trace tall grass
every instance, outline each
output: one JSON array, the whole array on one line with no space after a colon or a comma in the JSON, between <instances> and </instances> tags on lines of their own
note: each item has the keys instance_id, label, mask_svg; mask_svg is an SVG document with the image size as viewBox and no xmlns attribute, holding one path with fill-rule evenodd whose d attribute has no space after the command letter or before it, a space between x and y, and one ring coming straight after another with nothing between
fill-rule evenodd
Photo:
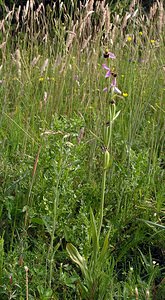
<instances>
[{"instance_id":1,"label":"tall grass","mask_svg":"<svg viewBox=\"0 0 165 300\"><path fill-rule=\"evenodd\" d=\"M163 102L165 90L164 75L164 60L165 54L164 41L164 28L165 16L163 1L158 1L151 8L149 13L145 14L138 1L119 3L114 6L109 6L103 1L87 1L86 5L78 7L72 0L68 14L65 4L61 2L60 9L45 7L41 4L36 8L28 1L22 11L14 6L11 12L4 7L4 17L0 24L0 55L1 59L0 78L1 111L0 118L1 164L0 181L0 224L1 248L0 273L1 294L4 299L72 299L140 299L163 299L164 291L164 251L165 247L164 230L164 110ZM116 110L120 112L111 131L109 116L109 107L113 107L111 94L102 90L110 85L101 66L106 63L117 75L117 85L122 93L114 98ZM105 58L103 54L107 48L116 55L116 59ZM109 152L111 161L107 169L104 165L104 156ZM78 265L80 270L73 264L68 255L66 247L71 256ZM106 129L109 135L108 142L105 137ZM96 254L94 264L91 259ZM82 262L86 265L82 271ZM91 290L88 294L89 282ZM94 293L95 286L99 289Z\"/></svg>"}]
</instances>

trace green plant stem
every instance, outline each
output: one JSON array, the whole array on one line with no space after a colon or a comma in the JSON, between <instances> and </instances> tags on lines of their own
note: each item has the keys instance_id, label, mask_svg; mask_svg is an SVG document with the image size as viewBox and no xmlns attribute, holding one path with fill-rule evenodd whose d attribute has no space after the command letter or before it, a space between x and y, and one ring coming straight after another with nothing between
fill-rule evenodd
<instances>
[{"instance_id":1,"label":"green plant stem","mask_svg":"<svg viewBox=\"0 0 165 300\"><path fill-rule=\"evenodd\" d=\"M104 169L102 180L102 184L101 199L100 214L99 222L98 231L98 241L100 238L100 234L103 221L103 215L104 207L105 191L106 179L107 169Z\"/></svg>"},{"instance_id":2,"label":"green plant stem","mask_svg":"<svg viewBox=\"0 0 165 300\"><path fill-rule=\"evenodd\" d=\"M101 230L102 225L103 221L104 205L105 194L106 180L107 171L108 167L106 164L106 152L104 155L104 168L102 180L101 198L100 216L99 220L98 233L98 241L99 241ZM110 105L109 108L109 127L106 127L104 141L105 141L105 145L106 151L110 152L109 151L109 147L111 142L112 136L112 130L113 120L115 116L115 106L114 104L112 110Z\"/></svg>"}]
</instances>

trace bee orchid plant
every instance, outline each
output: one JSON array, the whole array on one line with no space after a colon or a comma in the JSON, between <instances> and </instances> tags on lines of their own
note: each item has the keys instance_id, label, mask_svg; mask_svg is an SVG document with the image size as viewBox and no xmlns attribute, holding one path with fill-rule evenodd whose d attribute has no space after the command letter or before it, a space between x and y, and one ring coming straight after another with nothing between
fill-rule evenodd
<instances>
[{"instance_id":1,"label":"bee orchid plant","mask_svg":"<svg viewBox=\"0 0 165 300\"><path fill-rule=\"evenodd\" d=\"M116 107L114 99L115 93L121 94L121 91L117 87L117 83L116 76L106 64L103 64L103 67L106 71L105 79L110 78L110 89L106 88L105 87L104 91L110 91L107 95L110 100L107 108L106 109L106 118L108 122L104 125L103 136L102 140L104 145L103 171L102 176L102 183L100 205L100 209L96 219L94 215L91 207L90 212L90 228L91 254L89 258L87 259L81 255L75 246L70 243L67 244L66 249L71 259L80 267L84 280L78 284L80 295L81 293L81 299L105 299L106 295L106 284L109 285L110 277L107 282L107 276L105 268L106 263L109 244L109 231L105 236L103 244L101 246L101 232L103 223L104 207L105 196L106 182L107 172L111 166L111 161L112 161L109 148L110 148L112 136L112 130L115 119L119 116L120 111L116 112ZM104 54L104 58L108 59L114 59L117 57L112 53L107 50Z\"/></svg>"}]
</instances>

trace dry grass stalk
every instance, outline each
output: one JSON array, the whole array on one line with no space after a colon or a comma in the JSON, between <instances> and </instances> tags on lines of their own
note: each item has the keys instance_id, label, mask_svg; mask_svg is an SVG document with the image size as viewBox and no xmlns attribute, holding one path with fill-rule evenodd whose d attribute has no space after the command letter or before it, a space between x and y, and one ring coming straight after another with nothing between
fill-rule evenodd
<instances>
[{"instance_id":1,"label":"dry grass stalk","mask_svg":"<svg viewBox=\"0 0 165 300\"><path fill-rule=\"evenodd\" d=\"M34 57L33 61L32 59L31 66L33 67L37 64L40 58L40 55L36 56L38 57Z\"/></svg>"},{"instance_id":2,"label":"dry grass stalk","mask_svg":"<svg viewBox=\"0 0 165 300\"><path fill-rule=\"evenodd\" d=\"M67 32L69 33L66 41L66 48L68 51L71 47L71 45L72 45L76 35L76 33L72 31Z\"/></svg>"},{"instance_id":3,"label":"dry grass stalk","mask_svg":"<svg viewBox=\"0 0 165 300\"><path fill-rule=\"evenodd\" d=\"M44 62L41 68L41 75L44 73L47 68L49 63L49 59L47 58Z\"/></svg>"},{"instance_id":4,"label":"dry grass stalk","mask_svg":"<svg viewBox=\"0 0 165 300\"><path fill-rule=\"evenodd\" d=\"M6 45L6 41L4 41L4 43L3 41L1 45L0 43L0 49L4 49L4 48Z\"/></svg>"},{"instance_id":5,"label":"dry grass stalk","mask_svg":"<svg viewBox=\"0 0 165 300\"><path fill-rule=\"evenodd\" d=\"M21 75L21 56L20 51L18 48L15 52L15 60L17 68L18 76L20 79Z\"/></svg>"},{"instance_id":6,"label":"dry grass stalk","mask_svg":"<svg viewBox=\"0 0 165 300\"><path fill-rule=\"evenodd\" d=\"M146 291L146 300L149 300L150 298L150 293L148 288Z\"/></svg>"},{"instance_id":7,"label":"dry grass stalk","mask_svg":"<svg viewBox=\"0 0 165 300\"><path fill-rule=\"evenodd\" d=\"M120 27L121 21L121 20L120 16L117 14L116 13L114 18L113 25L113 29L111 31L111 44L115 44L114 43L118 35L118 32L122 33L122 31Z\"/></svg>"},{"instance_id":8,"label":"dry grass stalk","mask_svg":"<svg viewBox=\"0 0 165 300\"><path fill-rule=\"evenodd\" d=\"M165 11L163 5L163 0L161 0L159 3L159 10L158 25L158 32L161 33L163 28L165 24Z\"/></svg>"},{"instance_id":9,"label":"dry grass stalk","mask_svg":"<svg viewBox=\"0 0 165 300\"><path fill-rule=\"evenodd\" d=\"M83 126L80 130L79 134L77 138L78 144L80 144L84 136L85 130L85 129Z\"/></svg>"},{"instance_id":10,"label":"dry grass stalk","mask_svg":"<svg viewBox=\"0 0 165 300\"><path fill-rule=\"evenodd\" d=\"M45 37L44 41L47 42L47 38L48 39L46 35L48 31L47 29L48 23L46 19L45 12L45 8L42 2L37 9L33 14L35 22L36 22L38 28L38 32L36 34L36 39L38 36L42 36ZM42 33L41 31L42 29Z\"/></svg>"},{"instance_id":11,"label":"dry grass stalk","mask_svg":"<svg viewBox=\"0 0 165 300\"><path fill-rule=\"evenodd\" d=\"M28 272L29 270L27 266L24 267L26 274L26 300L30 299L29 298L28 285Z\"/></svg>"},{"instance_id":12,"label":"dry grass stalk","mask_svg":"<svg viewBox=\"0 0 165 300\"><path fill-rule=\"evenodd\" d=\"M5 33L5 28L4 23L5 25L5 21L4 18L1 22L0 20L0 30L4 35Z\"/></svg>"},{"instance_id":13,"label":"dry grass stalk","mask_svg":"<svg viewBox=\"0 0 165 300\"><path fill-rule=\"evenodd\" d=\"M82 20L80 23L79 34L79 36L85 38L87 34L87 36L92 32L90 32L92 27L91 24L91 15L95 12L93 11L88 11L86 15Z\"/></svg>"},{"instance_id":14,"label":"dry grass stalk","mask_svg":"<svg viewBox=\"0 0 165 300\"><path fill-rule=\"evenodd\" d=\"M15 14L16 21L19 22L20 13L21 9L21 5L19 5L18 9Z\"/></svg>"},{"instance_id":15,"label":"dry grass stalk","mask_svg":"<svg viewBox=\"0 0 165 300\"><path fill-rule=\"evenodd\" d=\"M14 3L12 10L8 12L5 18L5 21L10 21L11 22L12 21L15 10L15 5Z\"/></svg>"},{"instance_id":16,"label":"dry grass stalk","mask_svg":"<svg viewBox=\"0 0 165 300\"><path fill-rule=\"evenodd\" d=\"M46 44L48 40L48 33L45 33L44 38L43 36L43 40L45 43Z\"/></svg>"},{"instance_id":17,"label":"dry grass stalk","mask_svg":"<svg viewBox=\"0 0 165 300\"><path fill-rule=\"evenodd\" d=\"M135 0L132 0L132 1L129 6L129 12L132 14L134 10L136 4L139 4L139 1Z\"/></svg>"},{"instance_id":18,"label":"dry grass stalk","mask_svg":"<svg viewBox=\"0 0 165 300\"><path fill-rule=\"evenodd\" d=\"M125 16L124 16L121 26L121 30L122 28L121 32L123 33L123 30L126 28L128 20L131 16L131 13L126 12Z\"/></svg>"},{"instance_id":19,"label":"dry grass stalk","mask_svg":"<svg viewBox=\"0 0 165 300\"><path fill-rule=\"evenodd\" d=\"M116 14L115 12L114 25L118 26L116 25L118 25L122 22L121 21L119 14Z\"/></svg>"},{"instance_id":20,"label":"dry grass stalk","mask_svg":"<svg viewBox=\"0 0 165 300\"><path fill-rule=\"evenodd\" d=\"M93 8L94 0L88 0L85 6L86 10L86 14L89 14L87 13L93 10Z\"/></svg>"},{"instance_id":21,"label":"dry grass stalk","mask_svg":"<svg viewBox=\"0 0 165 300\"><path fill-rule=\"evenodd\" d=\"M85 10L84 17L81 17L82 13L80 10L80 21L79 32L79 36L82 40L82 42L85 38L89 38L88 37L91 33L92 26L91 21L91 16L93 13L94 12L93 9L94 0L88 0L85 6Z\"/></svg>"},{"instance_id":22,"label":"dry grass stalk","mask_svg":"<svg viewBox=\"0 0 165 300\"><path fill-rule=\"evenodd\" d=\"M158 6L157 2L154 2L150 9L149 18L151 20L153 20L156 14L158 9Z\"/></svg>"},{"instance_id":23,"label":"dry grass stalk","mask_svg":"<svg viewBox=\"0 0 165 300\"><path fill-rule=\"evenodd\" d=\"M34 0L30 0L30 9L33 10L33 6L35 1Z\"/></svg>"},{"instance_id":24,"label":"dry grass stalk","mask_svg":"<svg viewBox=\"0 0 165 300\"><path fill-rule=\"evenodd\" d=\"M30 5L29 1L30 0L28 0L25 7L23 9L23 20L25 20L27 18L29 10L29 5L30 7L29 3Z\"/></svg>"},{"instance_id":25,"label":"dry grass stalk","mask_svg":"<svg viewBox=\"0 0 165 300\"><path fill-rule=\"evenodd\" d=\"M0 48L2 52L2 60L6 60L6 45L7 41L6 41L2 42L2 44L0 46Z\"/></svg>"},{"instance_id":26,"label":"dry grass stalk","mask_svg":"<svg viewBox=\"0 0 165 300\"><path fill-rule=\"evenodd\" d=\"M41 15L45 13L45 8L43 4L44 3L40 3L36 11L35 10L34 19L38 20L40 14Z\"/></svg>"},{"instance_id":27,"label":"dry grass stalk","mask_svg":"<svg viewBox=\"0 0 165 300\"><path fill-rule=\"evenodd\" d=\"M109 7L110 6L106 5L105 10L105 37L109 37L108 36L111 30L110 16L110 12Z\"/></svg>"},{"instance_id":28,"label":"dry grass stalk","mask_svg":"<svg viewBox=\"0 0 165 300\"><path fill-rule=\"evenodd\" d=\"M73 26L72 30L67 32L69 33L66 41L66 49L69 50L73 44L73 42L76 36L76 31L78 27L78 19L77 21Z\"/></svg>"},{"instance_id":29,"label":"dry grass stalk","mask_svg":"<svg viewBox=\"0 0 165 300\"><path fill-rule=\"evenodd\" d=\"M21 5L19 5L18 9L15 14L16 22L17 22L16 31L18 30L19 26L20 13L21 9Z\"/></svg>"},{"instance_id":30,"label":"dry grass stalk","mask_svg":"<svg viewBox=\"0 0 165 300\"><path fill-rule=\"evenodd\" d=\"M112 46L114 44L117 34L117 27L115 24L111 32L111 40Z\"/></svg>"},{"instance_id":31,"label":"dry grass stalk","mask_svg":"<svg viewBox=\"0 0 165 300\"><path fill-rule=\"evenodd\" d=\"M139 298L138 288L136 286L135 288L135 296L136 298L134 299L138 300Z\"/></svg>"},{"instance_id":32,"label":"dry grass stalk","mask_svg":"<svg viewBox=\"0 0 165 300\"><path fill-rule=\"evenodd\" d=\"M86 48L88 44L92 37L92 35L91 35L86 39L84 39L81 50L81 52Z\"/></svg>"},{"instance_id":33,"label":"dry grass stalk","mask_svg":"<svg viewBox=\"0 0 165 300\"><path fill-rule=\"evenodd\" d=\"M46 105L48 97L48 95L46 91L44 93L44 97L43 101L45 105Z\"/></svg>"},{"instance_id":34,"label":"dry grass stalk","mask_svg":"<svg viewBox=\"0 0 165 300\"><path fill-rule=\"evenodd\" d=\"M105 0L102 1L97 3L100 5L97 6L98 10L98 13L100 17L100 23L99 28L101 31L105 23L105 18L106 12L105 7L106 3L105 5ZM96 11L97 13L97 10Z\"/></svg>"}]
</instances>

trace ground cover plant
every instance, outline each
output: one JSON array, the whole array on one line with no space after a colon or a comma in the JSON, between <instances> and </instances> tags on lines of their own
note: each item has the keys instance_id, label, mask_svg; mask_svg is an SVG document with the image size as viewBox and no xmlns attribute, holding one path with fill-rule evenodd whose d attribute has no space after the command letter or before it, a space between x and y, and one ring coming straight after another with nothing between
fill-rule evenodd
<instances>
[{"instance_id":1,"label":"ground cover plant","mask_svg":"<svg viewBox=\"0 0 165 300\"><path fill-rule=\"evenodd\" d=\"M86 300L117 299L164 299L165 289L165 257L164 148L165 48L165 9L162 1L155 2L146 14L139 1L119 1L110 5L105 1L90 1L82 4L70 0L68 7L64 2L45 7L41 2L37 7L33 1L27 1L24 7L14 7L10 11L2 0L3 12L0 27L0 103L1 107L0 122L0 259L0 299L82 299Z\"/></svg>"}]
</instances>

